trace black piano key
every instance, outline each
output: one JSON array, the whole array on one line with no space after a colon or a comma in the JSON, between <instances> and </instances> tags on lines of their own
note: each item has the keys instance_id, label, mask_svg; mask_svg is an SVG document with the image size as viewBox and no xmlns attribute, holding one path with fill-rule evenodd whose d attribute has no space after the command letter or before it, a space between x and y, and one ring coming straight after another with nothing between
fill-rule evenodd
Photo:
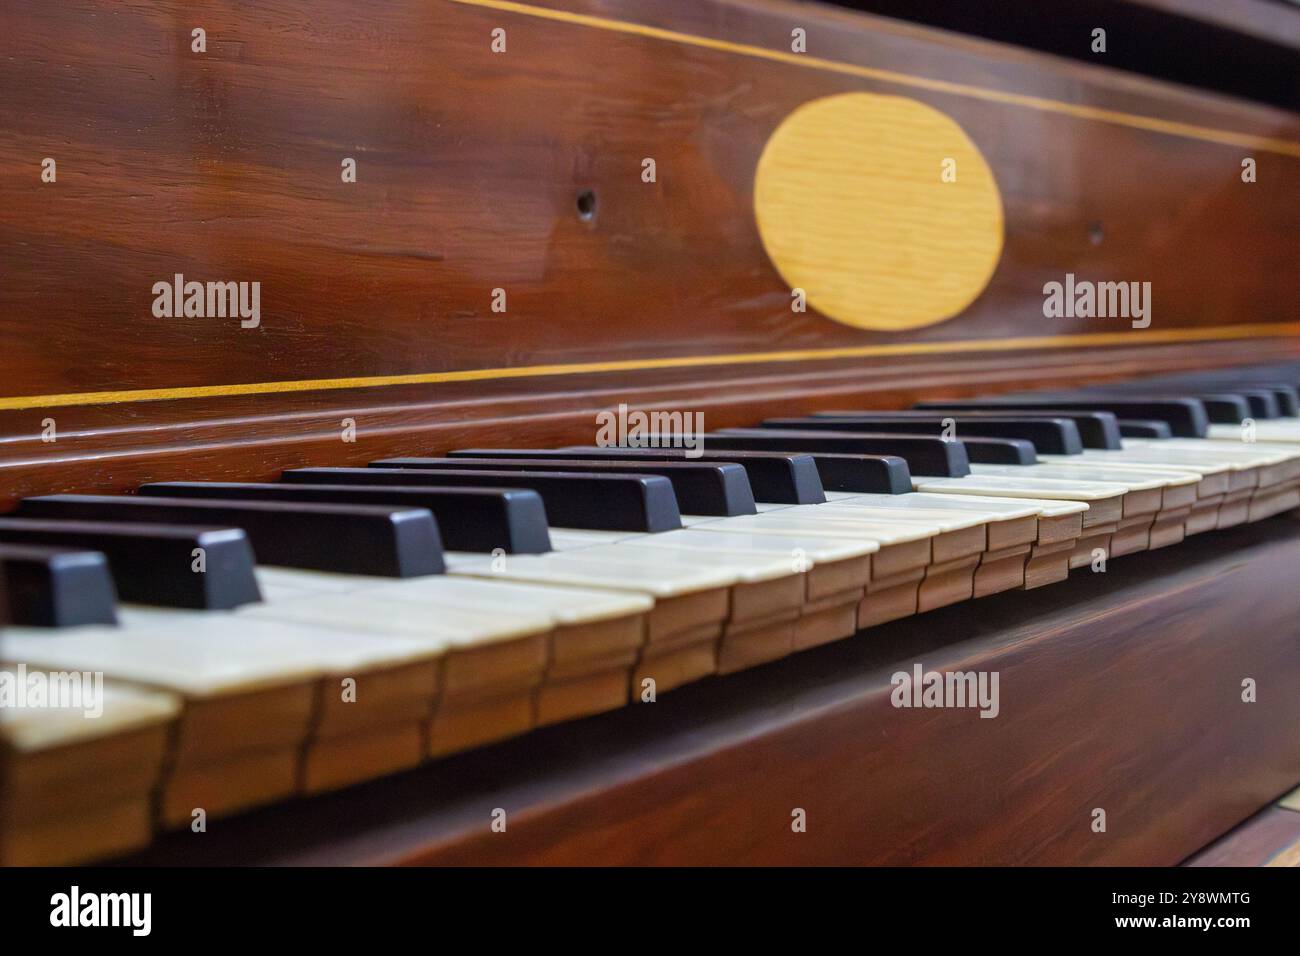
<instances>
[{"instance_id":1,"label":"black piano key","mask_svg":"<svg viewBox=\"0 0 1300 956\"><path fill-rule=\"evenodd\" d=\"M4 517L0 519L0 542L84 548L102 552L106 556L119 596L126 601L194 609L225 610L262 600L254 574L254 555L246 534L237 528L213 528L142 523L78 521Z\"/></svg>"},{"instance_id":2,"label":"black piano key","mask_svg":"<svg viewBox=\"0 0 1300 956\"><path fill-rule=\"evenodd\" d=\"M1131 438L1164 439L1172 438L1173 434L1171 429L1167 422L1150 420L1120 419L1119 425L1122 436Z\"/></svg>"},{"instance_id":3,"label":"black piano key","mask_svg":"<svg viewBox=\"0 0 1300 956\"><path fill-rule=\"evenodd\" d=\"M1156 400L1171 398L1197 401L1204 407L1208 420L1212 424L1237 424L1250 415L1250 405L1246 398L1236 394L1214 393L1198 390L1183 390L1171 388L1156 392L1135 392L1133 397L1139 396ZM1082 394L1093 394L1091 391Z\"/></svg>"},{"instance_id":4,"label":"black piano key","mask_svg":"<svg viewBox=\"0 0 1300 956\"><path fill-rule=\"evenodd\" d=\"M1196 401L1202 405L1211 424L1236 424L1249 415L1249 404L1244 397L1223 392L1216 393L1204 390L1171 388L1154 391L1137 391L1132 393L1106 385L1075 392L1058 394L1054 396L1067 399L1075 395L1151 399L1149 400L1180 399Z\"/></svg>"},{"instance_id":5,"label":"black piano key","mask_svg":"<svg viewBox=\"0 0 1300 956\"><path fill-rule=\"evenodd\" d=\"M894 455L829 455L836 462L826 462L827 455L801 451L782 451L760 450L749 447L731 447L738 442L727 441L723 435L713 442L717 449L710 452L720 459L730 460L734 457L740 457L741 463L749 462L749 456L811 460L816 471L816 493L811 501L799 501L790 503L817 505L826 501L826 492L857 492L863 494L909 494L911 490L911 474L905 460ZM780 498L767 498L759 497L759 501L770 501L780 504ZM835 487L828 483L828 477L835 482Z\"/></svg>"},{"instance_id":6,"label":"black piano key","mask_svg":"<svg viewBox=\"0 0 1300 956\"><path fill-rule=\"evenodd\" d=\"M1233 388L1228 390L1231 394L1245 399L1248 403L1250 416L1257 419L1264 420L1281 417L1281 412L1276 397L1271 390L1264 389Z\"/></svg>"},{"instance_id":7,"label":"black piano key","mask_svg":"<svg viewBox=\"0 0 1300 956\"><path fill-rule=\"evenodd\" d=\"M1073 422L1079 433L1084 449L1117 450L1121 448L1121 437L1117 417L1111 412L1097 411L1018 409L1011 414L1020 417L1067 419ZM923 409L916 409L896 414L953 415L1002 419L1008 417L1008 413L976 409L936 407ZM824 413L833 415L841 413Z\"/></svg>"},{"instance_id":8,"label":"black piano key","mask_svg":"<svg viewBox=\"0 0 1300 956\"><path fill-rule=\"evenodd\" d=\"M1300 417L1300 390L1293 386L1269 382L1259 382L1254 387L1266 390L1272 396L1277 405L1278 417Z\"/></svg>"},{"instance_id":9,"label":"black piano key","mask_svg":"<svg viewBox=\"0 0 1300 956\"><path fill-rule=\"evenodd\" d=\"M534 489L542 498L551 524L560 527L647 532L675 530L682 526L678 504L670 480L656 475L538 472L524 473L506 470L410 469L383 467L365 468L306 468L287 471L281 476L284 481L309 484L351 484L424 486L433 484L472 487L513 487Z\"/></svg>"},{"instance_id":10,"label":"black piano key","mask_svg":"<svg viewBox=\"0 0 1300 956\"><path fill-rule=\"evenodd\" d=\"M168 500L151 496L55 495L23 499L16 514L23 516L78 520L220 525L239 527L246 532L259 562L335 572L394 577L405 577L441 573L444 569L441 544L434 516L427 510L395 507L222 500Z\"/></svg>"},{"instance_id":11,"label":"black piano key","mask_svg":"<svg viewBox=\"0 0 1300 956\"><path fill-rule=\"evenodd\" d=\"M1259 382L1258 386L1266 389L1273 394L1278 405L1279 417L1300 417L1300 389L1294 386L1271 382Z\"/></svg>"},{"instance_id":12,"label":"black piano key","mask_svg":"<svg viewBox=\"0 0 1300 956\"><path fill-rule=\"evenodd\" d=\"M962 477L969 474L969 461L964 444L931 437L870 436L844 432L783 431L772 429L727 429L704 436L710 449L730 449L861 455L885 455L903 459L912 475Z\"/></svg>"},{"instance_id":13,"label":"black piano key","mask_svg":"<svg viewBox=\"0 0 1300 956\"><path fill-rule=\"evenodd\" d=\"M1067 410L1093 410L1108 411L1126 419L1155 419L1167 422L1176 437L1206 437L1210 421L1204 405L1200 400L1184 398L1164 398L1160 399L1116 396L1078 395L1063 397L1029 394L966 399L949 399L919 402L916 407L929 410L937 408L970 408L1003 411L1012 408L1040 411Z\"/></svg>"},{"instance_id":14,"label":"black piano key","mask_svg":"<svg viewBox=\"0 0 1300 956\"><path fill-rule=\"evenodd\" d=\"M1133 383L1134 387L1148 388L1159 387L1169 392L1199 388L1235 393L1244 391L1263 390L1269 392L1277 403L1279 416L1294 417L1300 415L1300 382L1296 381L1294 370L1288 372L1287 367L1273 366L1241 367L1216 370L1208 370L1149 378Z\"/></svg>"},{"instance_id":15,"label":"black piano key","mask_svg":"<svg viewBox=\"0 0 1300 956\"><path fill-rule=\"evenodd\" d=\"M966 436L947 443L963 444L969 463L1029 465L1036 462L1036 453L1033 444L1023 440ZM878 443L875 453L892 454L890 442L932 437L927 435L890 434L881 432L836 430L830 429L827 434L854 434ZM787 429L771 426L771 430L788 432L803 431L809 434L816 434L815 430Z\"/></svg>"},{"instance_id":16,"label":"black piano key","mask_svg":"<svg viewBox=\"0 0 1300 956\"><path fill-rule=\"evenodd\" d=\"M964 448L969 463L1028 465L1036 463L1036 450L1032 443L1021 439L966 436L947 442L951 444L961 444ZM912 435L905 433L899 434L869 431L829 430L825 434L854 434L880 443L875 453L889 454L889 442L893 440L932 437L923 433ZM803 431L809 434L818 434L817 430L785 429L772 425L771 430L788 432Z\"/></svg>"},{"instance_id":17,"label":"black piano key","mask_svg":"<svg viewBox=\"0 0 1300 956\"><path fill-rule=\"evenodd\" d=\"M1023 417L988 418L975 415L963 416L959 413L948 415L917 413L884 413L864 412L859 414L820 414L803 418L782 418L765 420L764 427L802 429L806 428L862 432L885 432L899 434L927 434L942 435L949 421L953 424L955 439L964 441L969 437L1007 438L1030 441L1038 453L1062 455L1082 454L1083 444L1079 431L1074 422L1067 419Z\"/></svg>"},{"instance_id":18,"label":"black piano key","mask_svg":"<svg viewBox=\"0 0 1300 956\"><path fill-rule=\"evenodd\" d=\"M1227 381L1172 380L1166 381L1139 380L1107 385L1104 390L1157 397L1173 395L1201 399L1205 404L1212 423L1237 424L1245 414L1260 419L1280 418L1281 412L1276 395L1271 390Z\"/></svg>"},{"instance_id":19,"label":"black piano key","mask_svg":"<svg viewBox=\"0 0 1300 956\"><path fill-rule=\"evenodd\" d=\"M1239 424L1243 420L1251 416L1251 407L1249 402L1245 397L1233 394L1202 394L1191 396L1197 398L1204 404L1211 423L1220 424Z\"/></svg>"},{"instance_id":20,"label":"black piano key","mask_svg":"<svg viewBox=\"0 0 1300 956\"><path fill-rule=\"evenodd\" d=\"M479 470L486 469L504 469L524 471L579 472L598 474L616 474L659 475L672 482L679 508L683 514L715 516L751 515L756 513L755 500L745 470L737 464L702 463L695 461L652 462L632 461L606 461L569 458L553 453L550 457L541 459L505 457L476 457L463 455L447 458L429 458L415 457L388 459L372 463L372 467Z\"/></svg>"},{"instance_id":21,"label":"black piano key","mask_svg":"<svg viewBox=\"0 0 1300 956\"><path fill-rule=\"evenodd\" d=\"M546 512L541 497L531 490L507 488L415 487L377 487L354 485L322 485L282 483L169 482L143 485L138 494L175 497L358 504L375 504L429 509L435 516L445 550L491 552L497 549L513 554L543 553L551 550Z\"/></svg>"},{"instance_id":22,"label":"black piano key","mask_svg":"<svg viewBox=\"0 0 1300 956\"><path fill-rule=\"evenodd\" d=\"M1197 401L1204 408L1209 422L1213 424L1237 424L1251 413L1249 404L1245 398L1237 395L1221 393L1215 394L1204 392L1186 392L1171 390L1161 393L1148 393L1140 396L1155 400L1168 399ZM1099 390L1095 393L1105 395L1110 393ZM1083 394L1094 394L1090 391Z\"/></svg>"},{"instance_id":23,"label":"black piano key","mask_svg":"<svg viewBox=\"0 0 1300 956\"><path fill-rule=\"evenodd\" d=\"M697 461L740 464L746 470L754 497L757 502L791 504L820 504L826 500L814 459L809 455L738 451L714 453L672 449L583 446L568 446L558 450L565 456L585 459L617 461L634 460ZM520 449L470 449L465 454L479 454L483 456L548 454Z\"/></svg>"},{"instance_id":24,"label":"black piano key","mask_svg":"<svg viewBox=\"0 0 1300 956\"><path fill-rule=\"evenodd\" d=\"M905 494L913 491L909 468L903 459L881 456L827 453L811 454L825 491L880 494ZM880 465L882 461L895 462L902 467L889 469L889 474L897 479L882 490L880 479Z\"/></svg>"},{"instance_id":25,"label":"black piano key","mask_svg":"<svg viewBox=\"0 0 1300 956\"><path fill-rule=\"evenodd\" d=\"M100 552L19 544L0 544L0 624L53 628L116 623L116 594L107 558Z\"/></svg>"}]
</instances>

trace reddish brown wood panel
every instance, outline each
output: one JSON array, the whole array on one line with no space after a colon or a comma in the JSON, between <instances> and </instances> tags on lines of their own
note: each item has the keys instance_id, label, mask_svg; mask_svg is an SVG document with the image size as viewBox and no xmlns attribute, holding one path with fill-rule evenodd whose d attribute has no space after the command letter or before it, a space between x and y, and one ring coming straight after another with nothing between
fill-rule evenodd
<instances>
[{"instance_id":1,"label":"reddish brown wood panel","mask_svg":"<svg viewBox=\"0 0 1300 956\"><path fill-rule=\"evenodd\" d=\"M1280 865L1300 865L1300 812L1270 806L1186 861L1185 865L1197 867L1230 867Z\"/></svg>"},{"instance_id":2,"label":"reddish brown wood panel","mask_svg":"<svg viewBox=\"0 0 1300 956\"><path fill-rule=\"evenodd\" d=\"M61 0L6 8L0 61L5 177L0 219L5 274L0 378L10 396L365 376L540 364L1117 330L1114 320L1043 320L1040 286L1068 272L1153 282L1157 330L1292 318L1300 289L1289 240L1300 214L1300 157L1262 154L1259 182L1240 182L1241 148L998 102L441 0L388 0L359 7L348 2L133 4ZM959 319L906 336L862 332L789 310L788 292L761 251L749 201L755 161L772 128L804 100L854 89L916 96L956 118L989 158L1007 205L1007 249L990 289ZM802 6L621 2L571 6L767 49L788 49L791 21L807 26L816 54L829 60L1274 138L1300 140L1296 116L921 30ZM152 284L179 272L196 279L259 280L263 286L263 326L247 331L226 320L152 318ZM594 189L599 213L589 224L576 215L575 196ZM39 162L48 155L60 161L58 183L41 183ZM509 53L490 52L490 29L508 29ZM191 27L207 29L208 52L189 52ZM358 183L340 182L342 157L358 159ZM659 183L639 179L644 156L658 159ZM509 292L507 315L489 311L492 289Z\"/></svg>"},{"instance_id":3,"label":"reddish brown wood panel","mask_svg":"<svg viewBox=\"0 0 1300 956\"><path fill-rule=\"evenodd\" d=\"M0 184L0 499L55 489L127 489L150 478L263 478L295 463L342 463L466 444L592 440L595 411L617 404L704 411L710 427L853 400L891 406L921 396L1247 362L1298 354L1294 238L1300 217L1300 157L1261 152L1258 183L1240 182L1241 147L1003 102L1011 94L1273 140L1300 141L1297 116L892 21L803 4L567 0L510 11L441 0L148 3L54 0L0 10L0 162L13 171ZM853 89L914 96L955 117L989 158L1007 207L1007 248L989 289L959 318L909 334L873 333L790 311L788 292L761 250L750 199L755 161L768 135L790 110L809 99ZM1066 273L1153 283L1153 328L1127 331L1121 320L1044 320L1041 285ZM152 285L179 272L192 279L262 282L262 326L244 330L233 319L154 319ZM609 362L631 363L602 372L268 393L264 383ZM1276 321L1278 338L1171 342L1167 334ZM806 29L815 66L773 61L758 53L788 50L792 23ZM151 400L55 401L38 396L161 389ZM1041 348L956 352L955 345L1009 337L1036 340ZM544 19L546 9L605 17L618 29ZM580 190L596 192L596 217L583 222L574 203ZM885 71L894 79L837 74L825 64ZM490 29L507 29L508 53L492 54ZM507 314L489 311L492 288L508 290ZM640 160L657 158L659 182L641 182ZM704 366L642 368L646 362L694 358ZM358 160L357 183L341 182L340 160ZM57 160L58 182L41 183L42 158ZM827 358L826 348L900 350ZM343 418L356 419L358 442L339 441ZM207 30L207 53L190 51L193 28ZM674 39L625 32L642 26L677 31ZM255 386L249 395L211 392L224 385ZM1116 335L1105 343L1059 336ZM768 361L785 349L811 354Z\"/></svg>"},{"instance_id":4,"label":"reddish brown wood panel","mask_svg":"<svg viewBox=\"0 0 1300 956\"><path fill-rule=\"evenodd\" d=\"M136 862L156 863L953 864L1176 864L1212 841L1300 780L1300 608L1291 585L1300 555L1300 528L1290 519L1201 536L1174 548L1114 561L1105 574L1080 573L1042 591L1007 594L934 612L748 672L707 681L626 710L558 727L353 790L219 822L205 835L169 835ZM981 720L973 710L899 710L890 705L890 676L919 662L927 669L998 672L1001 715ZM1258 703L1243 703L1241 680L1258 680ZM791 832L793 809L807 810L807 833ZM496 807L507 812L506 833L489 831ZM1106 833L1092 831L1094 808L1106 810Z\"/></svg>"},{"instance_id":5,"label":"reddish brown wood panel","mask_svg":"<svg viewBox=\"0 0 1300 956\"><path fill-rule=\"evenodd\" d=\"M879 360L805 368L778 365L737 378L719 378L698 369L576 376L544 381L518 380L487 390L482 382L439 387L433 400L427 388L381 389L389 400L362 403L358 393L327 392L224 400L219 410L208 404L199 416L192 401L154 402L8 413L14 436L0 439L0 506L20 496L58 491L131 490L146 481L186 478L197 480L266 480L288 468L314 464L362 464L384 456L439 453L459 447L551 446L595 441L599 413L626 401L632 408L699 411L707 429L748 424L769 417L835 407L897 407L922 398L976 393L1032 383L1091 381L1220 363L1236 364L1300 353L1291 340L1270 342L1271 350L1261 355L1259 342L1121 350L1079 350L1068 353L993 354L957 363L940 358ZM42 441L42 421L56 421L58 441ZM356 424L355 442L343 442L344 421Z\"/></svg>"}]
</instances>

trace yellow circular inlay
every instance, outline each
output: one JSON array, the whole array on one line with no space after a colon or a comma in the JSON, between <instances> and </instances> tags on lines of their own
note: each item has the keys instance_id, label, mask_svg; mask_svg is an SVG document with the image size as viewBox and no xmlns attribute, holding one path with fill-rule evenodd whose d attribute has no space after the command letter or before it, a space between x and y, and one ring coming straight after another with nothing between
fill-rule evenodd
<instances>
[{"instance_id":1,"label":"yellow circular inlay","mask_svg":"<svg viewBox=\"0 0 1300 956\"><path fill-rule=\"evenodd\" d=\"M771 135L759 160L755 184L755 212L762 243L780 275L793 288L804 289L808 304L835 321L860 328L884 331L906 330L941 322L958 314L984 290L997 264L1003 242L1003 213L997 184L981 153L954 121L928 105L909 98L862 93L850 93L813 100L794 110Z\"/></svg>"}]
</instances>

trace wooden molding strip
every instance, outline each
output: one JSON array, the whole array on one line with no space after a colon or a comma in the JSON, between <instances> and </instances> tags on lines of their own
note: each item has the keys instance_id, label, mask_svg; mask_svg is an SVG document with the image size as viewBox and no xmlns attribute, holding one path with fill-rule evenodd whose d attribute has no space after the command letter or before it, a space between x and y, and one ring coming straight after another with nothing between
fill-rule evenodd
<instances>
[{"instance_id":1,"label":"wooden molding strip","mask_svg":"<svg viewBox=\"0 0 1300 956\"><path fill-rule=\"evenodd\" d=\"M912 88L961 96L1174 136L1300 157L1300 142L1163 119L1156 117L1069 103L1048 98L1013 93L967 84L912 75L902 72L862 66L808 55L738 43L609 18L541 7L505 0L449 0L455 3L716 50L807 68L860 77Z\"/></svg>"},{"instance_id":2,"label":"wooden molding strip","mask_svg":"<svg viewBox=\"0 0 1300 956\"><path fill-rule=\"evenodd\" d=\"M295 392L511 379L611 372L715 366L818 361L835 359L1056 349L1083 346L1108 346L1167 343L1300 336L1300 322L1278 322L1134 332L1086 333L1069 335L907 343L767 352L685 356L597 362L538 365L422 373L262 382L216 385L53 394L0 398L0 411Z\"/></svg>"}]
</instances>

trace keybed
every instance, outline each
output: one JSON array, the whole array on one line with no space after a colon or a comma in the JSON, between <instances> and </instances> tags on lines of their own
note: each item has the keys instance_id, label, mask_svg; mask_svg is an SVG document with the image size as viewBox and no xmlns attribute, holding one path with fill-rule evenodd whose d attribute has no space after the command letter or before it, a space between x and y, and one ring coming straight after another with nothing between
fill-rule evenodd
<instances>
[{"instance_id":1,"label":"keybed","mask_svg":"<svg viewBox=\"0 0 1300 956\"><path fill-rule=\"evenodd\" d=\"M0 656L8 668L105 674L102 721L74 720L70 709L0 710L7 796L0 848L5 862L62 862L72 857L57 832L86 833L73 818L114 822L115 839L82 841L93 857L146 843L154 813L165 828L185 825L197 806L214 815L353 784L548 725L630 705L711 675L732 673L958 601L1065 581L1071 570L1300 508L1300 370L1289 366L1217 372L1074 391L926 401L912 411L851 409L775 419L703 435L698 456L677 436L656 436L665 447L470 448L442 457L386 458L366 468L301 468L274 482L157 482L130 496L52 495L27 499L0 521ZM38 790L24 783L38 767L53 767L85 794L112 777L111 800L41 806Z\"/></svg>"}]
</instances>

